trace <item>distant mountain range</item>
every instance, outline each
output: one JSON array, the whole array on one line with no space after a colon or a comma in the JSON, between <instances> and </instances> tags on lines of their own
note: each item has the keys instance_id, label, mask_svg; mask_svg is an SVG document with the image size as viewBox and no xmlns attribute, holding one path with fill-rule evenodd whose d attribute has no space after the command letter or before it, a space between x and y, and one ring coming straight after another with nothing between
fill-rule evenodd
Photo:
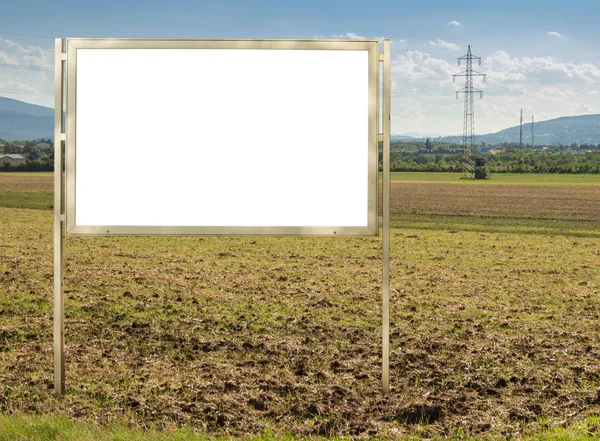
<instances>
[{"instance_id":1,"label":"distant mountain range","mask_svg":"<svg viewBox=\"0 0 600 441\"><path fill-rule=\"evenodd\" d=\"M53 138L54 130L54 112L52 108L31 104L8 98L0 97L0 138L8 141L47 138ZM600 144L600 114L585 115L564 117L534 123L534 131L535 145L570 145L574 143L579 144ZM519 143L519 126L514 126L495 133L474 136L477 144L484 142L488 144ZM458 143L462 143L462 136L439 136L435 134L427 134L407 133L392 135L392 140L407 141L429 138L435 141ZM525 145L531 143L531 123L523 124L523 141Z\"/></svg>"},{"instance_id":2,"label":"distant mountain range","mask_svg":"<svg viewBox=\"0 0 600 441\"><path fill-rule=\"evenodd\" d=\"M534 142L536 146L547 145L595 144L600 144L600 114L563 117L534 123ZM497 132L483 135L476 135L474 140L477 145L482 142L493 145L505 143L519 143L520 126L515 126ZM462 136L443 136L439 137L428 137L433 141L456 143L462 143ZM392 140L405 141L425 139L429 136L408 136L409 134L392 135ZM531 123L523 124L523 145L531 144Z\"/></svg>"},{"instance_id":3,"label":"distant mountain range","mask_svg":"<svg viewBox=\"0 0 600 441\"><path fill-rule=\"evenodd\" d=\"M42 138L53 138L54 130L54 109L42 106L31 104L8 98L0 97L0 138L8 141L21 140L32 140Z\"/></svg>"}]
</instances>

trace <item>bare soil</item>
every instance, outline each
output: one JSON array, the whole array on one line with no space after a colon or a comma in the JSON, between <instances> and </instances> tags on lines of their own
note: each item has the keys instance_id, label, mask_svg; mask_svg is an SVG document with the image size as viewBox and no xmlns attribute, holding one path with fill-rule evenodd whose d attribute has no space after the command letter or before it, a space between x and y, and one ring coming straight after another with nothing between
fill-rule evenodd
<instances>
[{"instance_id":1,"label":"bare soil","mask_svg":"<svg viewBox=\"0 0 600 441\"><path fill-rule=\"evenodd\" d=\"M479 185L456 183L391 182L390 195L390 209L392 213L400 213L411 212L444 214L462 216L481 216L504 217L523 219L531 218L558 219L598 220L600 216L600 188L596 185L574 185L494 184L486 181Z\"/></svg>"},{"instance_id":2,"label":"bare soil","mask_svg":"<svg viewBox=\"0 0 600 441\"><path fill-rule=\"evenodd\" d=\"M54 184L52 173L0 173L0 193L6 191L45 191L52 192Z\"/></svg>"}]
</instances>

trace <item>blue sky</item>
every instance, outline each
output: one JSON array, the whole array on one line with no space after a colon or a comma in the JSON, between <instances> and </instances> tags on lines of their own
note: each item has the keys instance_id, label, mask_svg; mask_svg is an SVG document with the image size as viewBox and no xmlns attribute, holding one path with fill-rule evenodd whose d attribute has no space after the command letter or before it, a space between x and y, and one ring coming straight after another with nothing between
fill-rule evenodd
<instances>
[{"instance_id":1,"label":"blue sky","mask_svg":"<svg viewBox=\"0 0 600 441\"><path fill-rule=\"evenodd\" d=\"M465 54L467 45L471 44L474 54L482 57L481 71L488 74L487 83L475 82L484 92L484 98L475 102L475 133L487 133L518 124L519 112L522 107L525 121L542 120L568 115L600 113L600 1L481 1L477 2L419 1L339 1L335 0L223 1L174 0L169 2L147 1L21 0L17 2L2 1L2 20L0 26L0 95L49 106L53 106L53 37L241 38L390 38L392 42L392 133L458 134L462 132L463 103L455 98L454 90L461 87L460 82L453 84L451 75L462 70L456 64L456 58Z\"/></svg>"}]
</instances>

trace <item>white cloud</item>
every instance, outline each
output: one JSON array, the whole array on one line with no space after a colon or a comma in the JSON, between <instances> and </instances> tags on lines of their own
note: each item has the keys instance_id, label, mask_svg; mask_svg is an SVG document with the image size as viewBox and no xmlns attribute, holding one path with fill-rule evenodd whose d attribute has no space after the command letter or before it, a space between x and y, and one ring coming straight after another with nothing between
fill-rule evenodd
<instances>
[{"instance_id":1,"label":"white cloud","mask_svg":"<svg viewBox=\"0 0 600 441\"><path fill-rule=\"evenodd\" d=\"M52 68L54 59L53 50L45 50L38 46L23 46L10 40L0 39L0 59L3 63L12 64L18 64L31 67Z\"/></svg>"},{"instance_id":2,"label":"white cloud","mask_svg":"<svg viewBox=\"0 0 600 441\"><path fill-rule=\"evenodd\" d=\"M342 39L361 40L366 40L367 38L365 37L352 32L348 32L343 34L337 35L333 35L330 37L325 37L326 38ZM323 38L323 37L319 37L319 38Z\"/></svg>"},{"instance_id":3,"label":"white cloud","mask_svg":"<svg viewBox=\"0 0 600 441\"><path fill-rule=\"evenodd\" d=\"M52 107L53 103L54 72L53 74L54 54L54 49L44 49L39 46L26 46L7 39L0 39L0 63L8 65L0 70L0 88L3 96Z\"/></svg>"},{"instance_id":4,"label":"white cloud","mask_svg":"<svg viewBox=\"0 0 600 441\"><path fill-rule=\"evenodd\" d=\"M503 51L498 51L483 59L484 68L483 69L487 74L489 78L492 82L511 82L524 81L526 77L523 67L518 58L511 58L507 52Z\"/></svg>"},{"instance_id":5,"label":"white cloud","mask_svg":"<svg viewBox=\"0 0 600 441\"><path fill-rule=\"evenodd\" d=\"M535 96L546 99L562 99L568 96L573 96L572 90L568 91L562 90L555 87L544 87L535 93Z\"/></svg>"},{"instance_id":6,"label":"white cloud","mask_svg":"<svg viewBox=\"0 0 600 441\"><path fill-rule=\"evenodd\" d=\"M442 48L450 50L457 50L460 48L456 44L442 40L443 39L438 39L434 41L428 41L427 44L428 46L433 47Z\"/></svg>"},{"instance_id":7,"label":"white cloud","mask_svg":"<svg viewBox=\"0 0 600 441\"><path fill-rule=\"evenodd\" d=\"M535 81L544 84L553 84L563 82L579 81L586 83L592 83L600 81L600 67L590 63L582 63L578 64L570 62L563 62L551 57L511 57L506 51L497 51L484 59L482 64L486 67L482 69L487 72L491 79L500 82Z\"/></svg>"},{"instance_id":8,"label":"white cloud","mask_svg":"<svg viewBox=\"0 0 600 441\"><path fill-rule=\"evenodd\" d=\"M362 40L377 40L381 45L383 42L387 37L381 37L377 36L373 37L367 37L351 32L346 32L348 33L326 36L319 36L313 37L319 39L339 39ZM406 40L398 40L394 41L391 41L391 43L400 42L404 43Z\"/></svg>"},{"instance_id":9,"label":"white cloud","mask_svg":"<svg viewBox=\"0 0 600 441\"><path fill-rule=\"evenodd\" d=\"M0 83L0 89L7 89L23 91L28 92L37 92L36 88L28 84L19 81L9 80L2 80Z\"/></svg>"},{"instance_id":10,"label":"white cloud","mask_svg":"<svg viewBox=\"0 0 600 441\"><path fill-rule=\"evenodd\" d=\"M449 63L442 59L434 58L430 54L418 51L409 51L404 54L397 56L392 62L392 73L411 80L424 79L440 79L444 78L451 81L452 67Z\"/></svg>"},{"instance_id":11,"label":"white cloud","mask_svg":"<svg viewBox=\"0 0 600 441\"><path fill-rule=\"evenodd\" d=\"M554 38L563 38L567 36L565 35L555 31L548 31L546 35L551 37Z\"/></svg>"},{"instance_id":12,"label":"white cloud","mask_svg":"<svg viewBox=\"0 0 600 441\"><path fill-rule=\"evenodd\" d=\"M337 34L326 36L322 36L324 35L313 37L319 39L339 39L362 40L368 40L366 39L374 40L378 40L381 44L386 37L378 37L380 36L370 37L363 36L352 32L348 32L343 34ZM403 43L407 42L404 40L397 40L391 43L398 42Z\"/></svg>"},{"instance_id":13,"label":"white cloud","mask_svg":"<svg viewBox=\"0 0 600 441\"><path fill-rule=\"evenodd\" d=\"M454 20L447 22L447 25L451 26L455 26L457 27L461 26L461 23L455 20Z\"/></svg>"},{"instance_id":14,"label":"white cloud","mask_svg":"<svg viewBox=\"0 0 600 441\"><path fill-rule=\"evenodd\" d=\"M376 36L374 37L373 38L373 39L378 40L380 44L383 44L383 41L389 37L380 37ZM394 42L390 40L390 44L393 44Z\"/></svg>"},{"instance_id":15,"label":"white cloud","mask_svg":"<svg viewBox=\"0 0 600 441\"><path fill-rule=\"evenodd\" d=\"M349 39L358 40L362 40L366 39L366 37L359 35L355 33L349 32L350 33L346 33L346 35Z\"/></svg>"},{"instance_id":16,"label":"white cloud","mask_svg":"<svg viewBox=\"0 0 600 441\"><path fill-rule=\"evenodd\" d=\"M396 39L398 40L394 40L394 43L404 44L408 42L407 41L406 39Z\"/></svg>"}]
</instances>

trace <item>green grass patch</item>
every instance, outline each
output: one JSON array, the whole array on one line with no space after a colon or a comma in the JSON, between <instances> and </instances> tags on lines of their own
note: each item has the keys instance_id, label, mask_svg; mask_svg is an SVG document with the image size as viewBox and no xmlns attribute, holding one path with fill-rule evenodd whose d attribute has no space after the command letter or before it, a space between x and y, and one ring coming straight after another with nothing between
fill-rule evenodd
<instances>
[{"instance_id":1,"label":"green grass patch","mask_svg":"<svg viewBox=\"0 0 600 441\"><path fill-rule=\"evenodd\" d=\"M0 207L15 208L27 208L34 209L49 210L53 208L53 173L20 173L0 173Z\"/></svg>"},{"instance_id":2,"label":"green grass patch","mask_svg":"<svg viewBox=\"0 0 600 441\"><path fill-rule=\"evenodd\" d=\"M199 441L223 439L227 439L223 437L219 438L196 434L190 429L179 429L169 433L157 431L147 431L137 428L133 428L118 424L103 426L80 422L74 423L64 418L37 416L27 416L23 415L13 416L2 415L0 419L0 441ZM257 440L271 440L269 436L253 438Z\"/></svg>"},{"instance_id":3,"label":"green grass patch","mask_svg":"<svg viewBox=\"0 0 600 441\"><path fill-rule=\"evenodd\" d=\"M21 208L43 210L52 210L54 206L54 194L50 191L0 191L0 207L13 208Z\"/></svg>"},{"instance_id":4,"label":"green grass patch","mask_svg":"<svg viewBox=\"0 0 600 441\"><path fill-rule=\"evenodd\" d=\"M600 174L542 174L530 173L526 174L504 173L493 174L491 179L487 180L475 180L461 179L462 173L434 172L392 172L389 177L393 181L420 182L439 182L458 183L472 185L485 185L489 183L514 184L545 184L568 185L586 184L587 185L600 185Z\"/></svg>"},{"instance_id":5,"label":"green grass patch","mask_svg":"<svg viewBox=\"0 0 600 441\"><path fill-rule=\"evenodd\" d=\"M226 436L211 436L196 432L186 427L167 432L128 427L122 424L115 423L107 426L82 422L72 422L65 418L48 416L28 415L0 415L0 441L227 441L235 440L254 441L295 441L299 439L291 435L274 435L268 432L259 435L234 437ZM541 431L536 434L528 434L510 437L516 440L520 439L528 441L594 441L599 439L600 417L588 417L587 419L565 427L561 426ZM473 441L499 439L499 436L471 435L458 431L456 433L443 436L428 437L432 440L450 440ZM415 441L423 438L416 434L407 433L392 438L401 441ZM321 441L336 440L342 441L350 438L340 437L315 437Z\"/></svg>"}]
</instances>

